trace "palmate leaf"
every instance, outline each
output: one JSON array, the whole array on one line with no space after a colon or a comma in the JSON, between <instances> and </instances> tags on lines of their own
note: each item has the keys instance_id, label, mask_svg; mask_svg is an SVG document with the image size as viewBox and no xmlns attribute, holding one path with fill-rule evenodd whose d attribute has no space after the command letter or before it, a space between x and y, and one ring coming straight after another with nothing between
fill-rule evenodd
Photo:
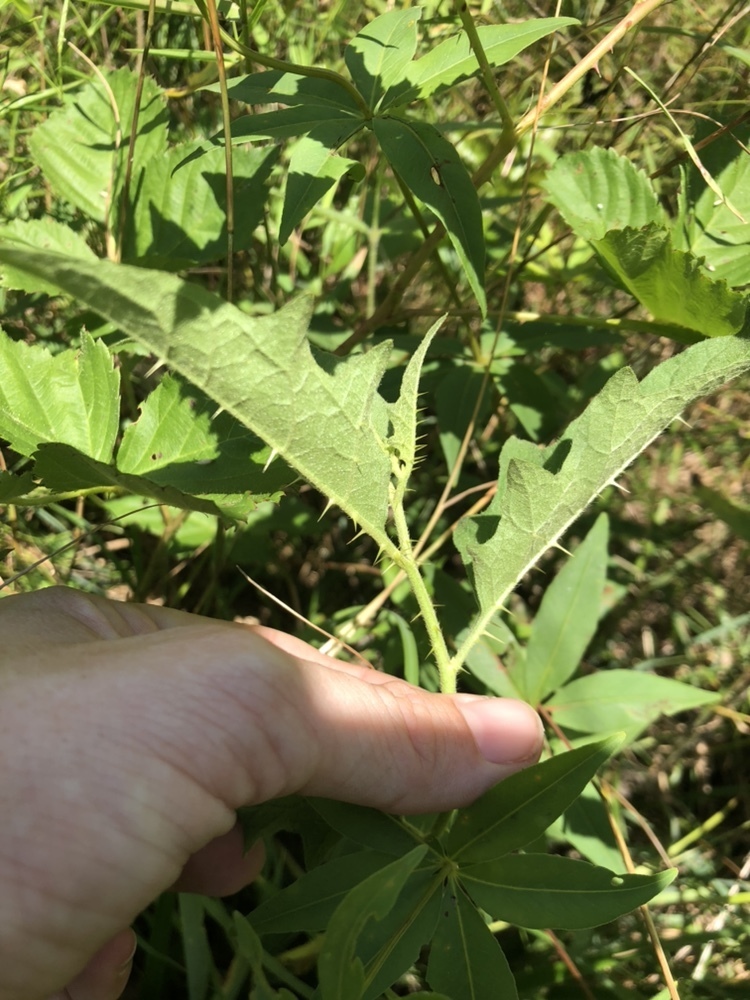
<instances>
[{"instance_id":1,"label":"palmate leaf","mask_svg":"<svg viewBox=\"0 0 750 1000\"><path fill-rule=\"evenodd\" d=\"M510 776L486 793L471 806L461 811L448 835L443 840L444 849L451 858L461 864L496 859L524 846L543 834L550 825L577 797L598 769L621 744L621 736L616 736L557 755Z\"/></svg>"},{"instance_id":2,"label":"palmate leaf","mask_svg":"<svg viewBox=\"0 0 750 1000\"><path fill-rule=\"evenodd\" d=\"M311 349L306 334L312 303L299 298L272 316L253 318L212 294L173 275L99 261L72 263L62 256L2 246L0 260L33 275L42 275L63 291L100 313L160 357L279 453L294 468L346 512L383 547L392 553L396 551L385 530L391 477L390 406L376 391L388 361L391 346L386 341L365 354L341 360Z\"/></svg>"},{"instance_id":3,"label":"palmate leaf","mask_svg":"<svg viewBox=\"0 0 750 1000\"><path fill-rule=\"evenodd\" d=\"M714 280L705 273L698 258L691 253L674 249L670 233L653 224L641 229L612 230L592 243L597 252L620 282L651 314L655 320L681 327L706 337L725 337L739 332L745 323L748 311L748 297L729 288L726 282Z\"/></svg>"},{"instance_id":4,"label":"palmate leaf","mask_svg":"<svg viewBox=\"0 0 750 1000\"><path fill-rule=\"evenodd\" d=\"M354 37L346 47L344 55L346 64L353 81L370 109L374 111L380 98L387 88L403 79L407 67L415 55L417 43L417 24L422 12L421 7L409 7L404 10L393 10L376 18Z\"/></svg>"},{"instance_id":5,"label":"palmate leaf","mask_svg":"<svg viewBox=\"0 0 750 1000\"><path fill-rule=\"evenodd\" d=\"M0 330L0 436L19 454L30 457L42 443L62 442L95 459L107 462L111 458L119 421L119 373L114 369L112 356L106 346L86 333L82 334L80 351L65 351L54 356L44 348L14 341Z\"/></svg>"},{"instance_id":6,"label":"palmate leaf","mask_svg":"<svg viewBox=\"0 0 750 1000\"><path fill-rule=\"evenodd\" d=\"M421 845L367 878L349 892L337 908L327 927L325 939L319 956L319 975L322 1000L351 1000L362 997L366 982L363 962L355 953L360 935L369 920L384 918L391 911L409 876L425 855L427 848Z\"/></svg>"},{"instance_id":7,"label":"palmate leaf","mask_svg":"<svg viewBox=\"0 0 750 1000\"><path fill-rule=\"evenodd\" d=\"M602 513L585 539L546 590L534 622L524 656L509 672L512 680L527 702L536 706L572 676L596 630L600 616L602 595L606 578L608 523L607 516ZM619 726L601 725L597 731L616 730Z\"/></svg>"},{"instance_id":8,"label":"palmate leaf","mask_svg":"<svg viewBox=\"0 0 750 1000\"><path fill-rule=\"evenodd\" d=\"M390 855L401 856L417 845L415 839L398 817L370 808L328 799L310 798L309 803L330 827L355 843Z\"/></svg>"},{"instance_id":9,"label":"palmate leaf","mask_svg":"<svg viewBox=\"0 0 750 1000\"><path fill-rule=\"evenodd\" d=\"M231 128L231 143L245 142L249 138L260 136L278 140L306 134L318 125L325 124L335 124L343 130L350 128L354 131L365 124L361 114L351 114L343 110L332 112L329 107L310 104L258 114L245 115L233 121ZM219 133L210 141L215 144L223 142L223 133Z\"/></svg>"},{"instance_id":10,"label":"palmate leaf","mask_svg":"<svg viewBox=\"0 0 750 1000\"><path fill-rule=\"evenodd\" d=\"M431 943L427 979L430 985L452 997L464 1000L517 1000L518 996L514 978L502 949L473 904L457 886L448 894L441 911L436 931Z\"/></svg>"},{"instance_id":11,"label":"palmate leaf","mask_svg":"<svg viewBox=\"0 0 750 1000\"><path fill-rule=\"evenodd\" d=\"M546 706L558 726L569 732L580 733L592 733L611 728L623 729L631 741L662 715L670 715L718 702L721 695L670 679L642 671L635 674L630 670L610 669L571 681L557 692Z\"/></svg>"},{"instance_id":12,"label":"palmate leaf","mask_svg":"<svg viewBox=\"0 0 750 1000\"><path fill-rule=\"evenodd\" d=\"M485 250L481 208L476 190L467 171L454 147L430 124L412 119L389 117L375 117L371 124L379 144L387 160L413 194L436 214L445 227L482 312L486 312L486 298L484 290L484 272Z\"/></svg>"},{"instance_id":13,"label":"palmate leaf","mask_svg":"<svg viewBox=\"0 0 750 1000\"><path fill-rule=\"evenodd\" d=\"M482 613L473 632L478 634L522 577L600 492L694 399L707 394L750 368L750 340L734 337L703 341L658 366L639 384L631 369L621 369L570 426L558 443L544 450L511 437L501 452L497 494L485 514L463 521L455 534L457 544L470 573ZM457 655L458 662L465 653L466 641Z\"/></svg>"},{"instance_id":14,"label":"palmate leaf","mask_svg":"<svg viewBox=\"0 0 750 1000\"><path fill-rule=\"evenodd\" d=\"M362 111L347 90L332 80L322 79L273 70L267 70L228 81L226 90L229 98L251 105L280 104L289 106L310 105L352 112ZM214 84L204 89L218 93L222 90L220 84Z\"/></svg>"},{"instance_id":15,"label":"palmate leaf","mask_svg":"<svg viewBox=\"0 0 750 1000\"><path fill-rule=\"evenodd\" d=\"M363 127L361 123L347 120L320 124L313 128L308 135L298 140L291 152L282 216L279 233L279 240L282 245L287 241L293 230L332 187L346 174L358 181L364 177L365 170L361 163L343 156L335 155L335 151Z\"/></svg>"},{"instance_id":16,"label":"palmate leaf","mask_svg":"<svg viewBox=\"0 0 750 1000\"><path fill-rule=\"evenodd\" d=\"M535 854L521 854L468 866L460 870L461 883L474 901L496 919L504 920L521 927L574 929L591 927L606 923L649 901L675 878L678 870L672 869L652 875L617 875L609 870L578 861L553 855Z\"/></svg>"},{"instance_id":17,"label":"palmate leaf","mask_svg":"<svg viewBox=\"0 0 750 1000\"><path fill-rule=\"evenodd\" d=\"M426 98L444 88L467 79L479 72L479 67L466 33L462 31L444 41L432 46L429 52L409 66L405 75L407 86L396 84L385 94L380 110L397 103L404 103ZM487 25L478 27L477 31L490 66L497 68L509 62L519 53L537 41L564 27L580 23L577 19L569 17L541 18L517 24Z\"/></svg>"}]
</instances>

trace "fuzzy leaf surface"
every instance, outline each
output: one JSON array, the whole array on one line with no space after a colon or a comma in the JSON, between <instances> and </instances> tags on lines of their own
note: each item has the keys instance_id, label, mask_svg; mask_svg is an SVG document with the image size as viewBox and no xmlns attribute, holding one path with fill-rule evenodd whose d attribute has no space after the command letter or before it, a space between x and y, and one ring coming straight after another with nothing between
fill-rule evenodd
<instances>
[{"instance_id":1,"label":"fuzzy leaf surface","mask_svg":"<svg viewBox=\"0 0 750 1000\"><path fill-rule=\"evenodd\" d=\"M43 442L62 442L95 459L107 462L111 457L119 422L119 373L114 369L112 356L106 346L83 332L80 351L69 349L54 355L42 347L14 341L0 330L0 434L18 454L30 457Z\"/></svg>"},{"instance_id":2,"label":"fuzzy leaf surface","mask_svg":"<svg viewBox=\"0 0 750 1000\"><path fill-rule=\"evenodd\" d=\"M431 945L427 975L428 983L452 997L459 997L463 1000L517 1000L518 996L514 978L502 949L475 907L459 888L445 900Z\"/></svg>"},{"instance_id":3,"label":"fuzzy leaf surface","mask_svg":"<svg viewBox=\"0 0 750 1000\"><path fill-rule=\"evenodd\" d=\"M527 702L536 706L572 676L596 630L600 615L602 593L606 578L608 529L608 518L602 513L586 537L546 590L533 624L523 661L510 671L511 678ZM612 728L604 726L598 732Z\"/></svg>"},{"instance_id":4,"label":"fuzzy leaf surface","mask_svg":"<svg viewBox=\"0 0 750 1000\"><path fill-rule=\"evenodd\" d=\"M466 33L462 31L432 47L430 51L410 66L408 73L409 90L394 88L395 93L387 95L384 104L403 103L428 97L439 90L469 78L479 72L479 67ZM564 27L580 23L577 19L569 17L541 18L517 24L487 25L478 27L477 31L489 63L492 67L498 67L509 62L519 53L537 41Z\"/></svg>"},{"instance_id":5,"label":"fuzzy leaf surface","mask_svg":"<svg viewBox=\"0 0 750 1000\"><path fill-rule=\"evenodd\" d=\"M443 845L449 857L461 863L493 860L528 844L543 833L558 816L574 801L602 764L606 761L623 741L619 735L554 756L508 777L459 814L449 833L443 840Z\"/></svg>"},{"instance_id":6,"label":"fuzzy leaf surface","mask_svg":"<svg viewBox=\"0 0 750 1000\"><path fill-rule=\"evenodd\" d=\"M133 184L134 203L123 238L123 259L176 270L191 264L219 259L225 256L227 247L225 155L223 148L211 147L198 158L192 154L204 144L196 142L170 149L165 155L153 158L145 165ZM233 157L234 206L234 250L246 249L251 245L253 232L262 218L265 195L265 184L278 157L278 148L268 148L236 150Z\"/></svg>"},{"instance_id":7,"label":"fuzzy leaf surface","mask_svg":"<svg viewBox=\"0 0 750 1000\"><path fill-rule=\"evenodd\" d=\"M709 340L698 343L658 366L640 384L630 368L617 372L554 446L542 451L530 443L510 438L501 451L497 494L485 513L462 522L456 532L456 542L471 575L481 611L481 622L488 621L516 584L577 517L690 402L750 369L750 340L734 337Z\"/></svg>"},{"instance_id":8,"label":"fuzzy leaf surface","mask_svg":"<svg viewBox=\"0 0 750 1000\"><path fill-rule=\"evenodd\" d=\"M385 531L391 463L387 452L388 406L377 390L391 349L385 342L367 353L340 360L312 349L306 335L311 308L309 301L299 298L269 317L253 318L212 294L173 275L101 261L71 263L63 256L1 247L0 258L34 274L42 274L68 294L100 313L158 356L276 450L294 468L360 524L380 544L391 545Z\"/></svg>"},{"instance_id":9,"label":"fuzzy leaf surface","mask_svg":"<svg viewBox=\"0 0 750 1000\"><path fill-rule=\"evenodd\" d=\"M717 702L722 696L672 679L645 672L635 673L631 670L612 669L602 671L574 680L558 691L546 706L557 724L567 731L590 733L612 728L625 730L631 740L662 715L671 715Z\"/></svg>"},{"instance_id":10,"label":"fuzzy leaf surface","mask_svg":"<svg viewBox=\"0 0 750 1000\"><path fill-rule=\"evenodd\" d=\"M50 250L66 254L71 257L93 259L95 255L82 237L68 226L49 217L39 219L27 220L13 219L0 227L0 239L14 241L19 245L45 251ZM54 295L58 289L40 277L33 277L24 272L17 272L11 267L5 266L0 271L0 283L3 287L22 290L30 293L41 292Z\"/></svg>"},{"instance_id":11,"label":"fuzzy leaf surface","mask_svg":"<svg viewBox=\"0 0 750 1000\"><path fill-rule=\"evenodd\" d=\"M374 19L352 39L345 49L344 57L350 75L369 108L374 110L385 90L395 82L401 80L416 51L417 41L417 24L422 12L421 7L409 7L403 10L393 10Z\"/></svg>"},{"instance_id":12,"label":"fuzzy leaf surface","mask_svg":"<svg viewBox=\"0 0 750 1000\"><path fill-rule=\"evenodd\" d=\"M406 185L443 223L482 311L486 312L486 298L483 285L484 277L485 247L481 208L476 190L466 169L454 147L430 124L412 119L392 117L379 117L372 120L372 127L385 157Z\"/></svg>"},{"instance_id":13,"label":"fuzzy leaf surface","mask_svg":"<svg viewBox=\"0 0 750 1000\"><path fill-rule=\"evenodd\" d=\"M416 848L367 878L349 892L337 908L328 925L319 960L319 977L322 1000L351 1000L362 996L365 986L365 970L362 960L355 954L359 938L366 924L372 919L382 920L393 908L409 876L425 855L427 848L423 846Z\"/></svg>"},{"instance_id":14,"label":"fuzzy leaf surface","mask_svg":"<svg viewBox=\"0 0 750 1000\"><path fill-rule=\"evenodd\" d=\"M553 855L524 854L469 866L461 871L462 883L475 902L497 919L504 920L521 927L574 929L592 927L609 922L647 902L673 880L677 873L675 868L653 875L617 875L609 870L578 861Z\"/></svg>"},{"instance_id":15,"label":"fuzzy leaf surface","mask_svg":"<svg viewBox=\"0 0 750 1000\"><path fill-rule=\"evenodd\" d=\"M651 314L655 320L679 326L705 337L725 337L739 332L745 323L748 307L748 297L729 288L726 282L714 280L706 274L699 260L691 253L674 249L670 234L658 226L650 225L642 229L613 230L593 242L595 249L623 285Z\"/></svg>"},{"instance_id":16,"label":"fuzzy leaf surface","mask_svg":"<svg viewBox=\"0 0 750 1000\"><path fill-rule=\"evenodd\" d=\"M639 229L651 223L666 225L666 217L647 174L635 167L630 160L611 149L596 148L567 154L558 159L545 178L544 185L549 199L577 235L589 240L601 240L609 230Z\"/></svg>"},{"instance_id":17,"label":"fuzzy leaf surface","mask_svg":"<svg viewBox=\"0 0 750 1000\"><path fill-rule=\"evenodd\" d=\"M128 69L124 68L106 75L108 90L96 76L74 94L66 97L62 108L55 111L31 132L29 143L32 156L55 193L77 207L88 217L103 224L108 220L116 224L118 199L124 177L132 124L137 76ZM166 152L168 112L161 89L146 75L139 105L138 128L134 156L134 167L137 173L143 163Z\"/></svg>"}]
</instances>

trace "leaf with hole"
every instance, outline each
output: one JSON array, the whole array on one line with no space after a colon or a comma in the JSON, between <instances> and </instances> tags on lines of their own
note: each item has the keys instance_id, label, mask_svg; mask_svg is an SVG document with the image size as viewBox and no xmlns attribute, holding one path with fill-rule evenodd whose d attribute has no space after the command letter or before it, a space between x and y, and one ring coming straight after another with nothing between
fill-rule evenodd
<instances>
[{"instance_id":1,"label":"leaf with hole","mask_svg":"<svg viewBox=\"0 0 750 1000\"><path fill-rule=\"evenodd\" d=\"M431 125L425 122L397 117L375 117L371 124L383 153L391 166L411 192L431 210L444 225L482 312L486 312L486 298L483 285L484 277L485 250L481 207L472 181L455 148Z\"/></svg>"}]
</instances>

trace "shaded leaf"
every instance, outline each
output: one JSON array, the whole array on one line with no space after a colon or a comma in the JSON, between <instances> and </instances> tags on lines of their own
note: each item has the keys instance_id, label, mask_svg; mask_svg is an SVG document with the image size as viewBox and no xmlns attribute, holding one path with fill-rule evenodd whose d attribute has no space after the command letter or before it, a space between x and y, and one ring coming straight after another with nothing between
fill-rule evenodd
<instances>
[{"instance_id":1,"label":"shaded leaf","mask_svg":"<svg viewBox=\"0 0 750 1000\"><path fill-rule=\"evenodd\" d=\"M51 250L65 254L71 257L94 258L94 254L82 237L68 226L48 217L24 221L18 219L10 220L0 228L0 239L13 241L20 245L41 250ZM0 284L6 288L19 289L29 293L42 292L50 294L57 294L56 286L49 284L41 277L19 272L6 265L0 273Z\"/></svg>"},{"instance_id":2,"label":"shaded leaf","mask_svg":"<svg viewBox=\"0 0 750 1000\"><path fill-rule=\"evenodd\" d=\"M445 227L482 311L486 313L486 299L483 287L485 252L481 207L472 181L455 148L431 125L425 122L394 117L373 118L372 127L385 157L413 194L435 213Z\"/></svg>"},{"instance_id":3,"label":"shaded leaf","mask_svg":"<svg viewBox=\"0 0 750 1000\"><path fill-rule=\"evenodd\" d=\"M0 470L0 504L11 504L21 499L35 488L34 478L30 472L26 472L20 475L16 475Z\"/></svg>"},{"instance_id":4,"label":"shaded leaf","mask_svg":"<svg viewBox=\"0 0 750 1000\"><path fill-rule=\"evenodd\" d=\"M443 841L445 851L451 858L461 863L490 860L501 857L541 836L550 825L577 797L599 768L623 741L619 735L554 756L508 777L459 814L450 831Z\"/></svg>"},{"instance_id":5,"label":"shaded leaf","mask_svg":"<svg viewBox=\"0 0 750 1000\"><path fill-rule=\"evenodd\" d=\"M357 180L364 178L364 167L358 161L335 155L335 150L362 128L361 123L348 121L342 122L325 123L314 127L307 136L300 139L294 146L291 153L282 216L279 233L279 240L282 245L287 241L292 231L332 187L346 174Z\"/></svg>"},{"instance_id":6,"label":"shaded leaf","mask_svg":"<svg viewBox=\"0 0 750 1000\"><path fill-rule=\"evenodd\" d=\"M282 104L290 106L309 105L343 111L360 112L361 110L347 90L332 80L322 79L274 70L267 70L227 81L227 94L230 99L253 105L274 104ZM219 93L222 87L217 83L204 89Z\"/></svg>"},{"instance_id":7,"label":"shaded leaf","mask_svg":"<svg viewBox=\"0 0 750 1000\"><path fill-rule=\"evenodd\" d=\"M549 199L577 235L589 240L602 239L609 230L639 229L653 223L664 226L667 220L649 178L627 158L610 149L596 147L589 150L573 152L559 158L547 174L544 183Z\"/></svg>"},{"instance_id":8,"label":"shaded leaf","mask_svg":"<svg viewBox=\"0 0 750 1000\"><path fill-rule=\"evenodd\" d=\"M333 913L349 891L361 882L390 863L389 856L371 851L361 851L331 860L303 875L290 885L262 903L252 911L248 918L255 930L260 934L299 931L317 932L325 929Z\"/></svg>"},{"instance_id":9,"label":"shaded leaf","mask_svg":"<svg viewBox=\"0 0 750 1000\"><path fill-rule=\"evenodd\" d=\"M339 833L356 843L383 853L399 856L411 850L415 845L415 837L404 825L400 818L372 808L321 798L311 798L307 801L329 825Z\"/></svg>"},{"instance_id":10,"label":"shaded leaf","mask_svg":"<svg viewBox=\"0 0 750 1000\"><path fill-rule=\"evenodd\" d=\"M555 838L559 834L560 838L567 841L581 854L584 859L596 865L614 870L621 868L623 863L622 855L617 845L605 804L593 783L589 783L583 790L580 796L568 807L558 823L548 833Z\"/></svg>"},{"instance_id":11,"label":"shaded leaf","mask_svg":"<svg viewBox=\"0 0 750 1000\"><path fill-rule=\"evenodd\" d=\"M735 503L721 493L702 485L695 490L695 498L702 507L707 508L727 524L736 536L746 541L750 541L750 506Z\"/></svg>"},{"instance_id":12,"label":"shaded leaf","mask_svg":"<svg viewBox=\"0 0 750 1000\"><path fill-rule=\"evenodd\" d=\"M421 845L366 879L349 892L337 908L328 925L319 958L319 977L322 1000L350 1000L361 997L365 986L365 973L362 960L355 955L358 939L367 922L372 919L383 919L393 907L409 876L425 855L427 848Z\"/></svg>"},{"instance_id":13,"label":"shaded leaf","mask_svg":"<svg viewBox=\"0 0 750 1000\"><path fill-rule=\"evenodd\" d=\"M54 355L43 347L14 341L0 330L0 434L18 454L30 457L43 442L62 442L98 460L110 461L119 422L119 373L114 369L112 356L105 345L83 331L80 351L69 349Z\"/></svg>"},{"instance_id":14,"label":"shaded leaf","mask_svg":"<svg viewBox=\"0 0 750 1000\"><path fill-rule=\"evenodd\" d=\"M596 926L611 921L647 902L672 881L678 872L675 868L653 875L620 875L584 862L552 855L527 854L507 857L466 867L461 870L461 882L476 903L497 919L501 919L522 927L576 929Z\"/></svg>"},{"instance_id":15,"label":"shaded leaf","mask_svg":"<svg viewBox=\"0 0 750 1000\"><path fill-rule=\"evenodd\" d=\"M374 111L379 99L387 88L403 79L405 71L416 51L417 39L417 24L422 12L421 7L409 7L403 10L393 10L374 19L349 42L344 53L345 62L355 84L370 109Z\"/></svg>"},{"instance_id":16,"label":"shaded leaf","mask_svg":"<svg viewBox=\"0 0 750 1000\"><path fill-rule=\"evenodd\" d=\"M175 270L191 264L224 258L227 247L225 154L223 148L211 147L198 159L192 155L204 143L196 142L171 149L167 154L150 160L137 177L131 189L133 208L129 214L123 239L123 258ZM233 159L234 210L234 248L239 251L252 245L253 232L262 218L265 195L265 184L278 157L278 147L236 150Z\"/></svg>"},{"instance_id":17,"label":"shaded leaf","mask_svg":"<svg viewBox=\"0 0 750 1000\"><path fill-rule=\"evenodd\" d=\"M517 1000L517 993L514 979L506 958L499 944L472 903L459 888L455 893L448 894L443 906L430 950L427 978L430 984L450 996L467 1000Z\"/></svg>"},{"instance_id":18,"label":"shaded leaf","mask_svg":"<svg viewBox=\"0 0 750 1000\"><path fill-rule=\"evenodd\" d=\"M631 740L662 715L670 715L717 702L722 696L671 679L644 672L635 672L631 670L609 669L574 680L556 693L546 705L556 724L569 731L592 733L614 728L624 730Z\"/></svg>"},{"instance_id":19,"label":"shaded leaf","mask_svg":"<svg viewBox=\"0 0 750 1000\"><path fill-rule=\"evenodd\" d=\"M536 706L572 676L596 630L600 616L603 590L606 578L608 530L608 518L602 513L586 537L546 590L534 621L524 660L510 672L511 678L529 704Z\"/></svg>"}]
</instances>

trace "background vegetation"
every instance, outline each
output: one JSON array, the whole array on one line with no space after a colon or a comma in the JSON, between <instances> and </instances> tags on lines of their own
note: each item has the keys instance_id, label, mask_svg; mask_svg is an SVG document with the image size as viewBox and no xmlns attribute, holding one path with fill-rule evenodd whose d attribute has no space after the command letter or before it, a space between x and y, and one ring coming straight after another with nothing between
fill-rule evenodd
<instances>
[{"instance_id":1,"label":"background vegetation","mask_svg":"<svg viewBox=\"0 0 750 1000\"><path fill-rule=\"evenodd\" d=\"M64 3L58 7L15 0L0 10L3 63L0 188L5 235L29 220L48 220L50 249L61 250L59 225L97 256L180 272L196 284L227 295L250 316L267 316L302 291L316 298L309 340L325 350L358 351L390 337L396 348L381 391L394 399L405 363L437 316L449 314L422 368L421 461L409 483L408 530L429 552L424 574L449 636L459 636L472 612L473 599L451 537L460 516L490 503L497 479L499 451L510 434L544 445L558 437L614 372L630 364L641 378L703 334L628 284L592 247L597 238L576 216L576 197L549 184L550 171L564 153L611 149L649 175L676 247L707 259L703 275L724 278L739 297L750 283L747 12L739 2L651 3L652 13L586 70L535 125L535 102L574 69L629 11L625 4L570 0L558 8L515 2L471 5L476 26L558 15L572 20L491 73L503 98L480 74L428 96L417 113L455 144L469 172L486 170L481 196L486 247L486 317L456 240L429 241L436 214L397 179L367 131L354 136L328 190L289 226L293 149L283 128L234 151L234 223L227 228L223 148L205 143L222 130L222 105L209 6ZM645 676L671 678L718 697L688 714L676 703L639 720L628 746L603 775L608 801L636 866L678 865L680 876L650 907L675 991L638 912L599 928L555 933L491 925L507 955L522 997L749 997L747 893L750 802L746 779L750 629L749 383L746 376L691 406L581 518L563 540L573 552L605 511L611 530L600 615L576 676L629 669L634 691ZM375 666L437 690L438 675L414 597L366 535L354 537L351 521L276 459L263 503L249 498L237 522L156 501L120 481L111 489L57 489L0 507L2 595L60 583L120 599L154 601L220 618L261 620L320 644L319 628L341 637ZM270 996L283 986L299 997L313 997L319 935L276 934L263 939L266 987L230 915L249 912L299 875L311 854L295 833L269 829L269 867L258 885L228 902L164 896L138 923L141 946L132 997L207 997ZM80 345L82 328L118 354L122 388L121 428L134 425L140 405L163 379L153 357L77 300L18 280L6 269L2 325L11 342L45 346L55 356ZM336 1L219 6L222 28L265 57L344 73L346 44L387 4ZM126 185L130 80L124 66L142 79L140 129L166 112L172 167L192 151L209 150L209 190L205 203L182 191L191 213L148 218L112 195ZM114 186L101 202L64 188L74 167L59 160L60 150L81 153L58 110L103 77L123 111L119 135L110 135L102 174ZM514 592L497 636L478 645L461 682L466 691L498 690L498 678L521 661L545 592L568 557L552 548ZM420 55L459 22L457 7L430 0L423 5ZM0 469L24 476L33 466L5 429ZM228 77L262 68L222 40ZM400 978L388 997L425 989L423 961ZM550 836L558 853L588 857L585 847L558 828ZM528 126L504 156L495 153L508 120ZM601 731L622 728L639 714L625 714L603 718ZM712 224L724 196L737 213ZM234 254L228 269L225 250L230 232ZM696 166L693 149L719 194Z\"/></svg>"}]
</instances>

